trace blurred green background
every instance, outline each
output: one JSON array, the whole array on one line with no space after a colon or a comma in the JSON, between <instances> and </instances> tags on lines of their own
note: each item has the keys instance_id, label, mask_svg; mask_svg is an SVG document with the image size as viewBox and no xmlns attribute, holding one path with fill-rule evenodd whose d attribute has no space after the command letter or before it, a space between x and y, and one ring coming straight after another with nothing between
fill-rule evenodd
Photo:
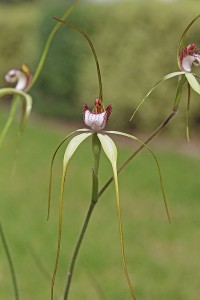
<instances>
[{"instance_id":1,"label":"blurred green background","mask_svg":"<svg viewBox=\"0 0 200 300\"><path fill-rule=\"evenodd\" d=\"M81 111L84 101L91 107L98 94L98 84L93 56L87 43L79 33L63 26L55 36L42 72L31 93L34 101L32 118L28 125L23 139L18 147L15 143L18 125L17 120L13 125L0 156L0 207L1 217L15 264L20 290L21 300L42 300L50 298L50 284L37 266L31 253L35 251L45 267L48 274L52 275L57 245L58 205L61 175L63 148L55 162L51 220L46 222L48 183L51 156L57 145L69 131L82 121ZM200 219L199 200L200 190L199 179L200 161L193 144L186 146L183 140L185 128L186 95L184 95L179 113L167 131L173 136L179 134L179 138L170 142L161 136L152 146L160 161L173 224L168 225L160 190L158 176L154 162L147 151L142 152L120 177L120 186L128 268L139 300L199 300L200 288L199 231ZM95 46L101 66L105 100L107 104L113 104L113 113L108 126L113 129L136 129L142 137L155 128L171 110L175 93L176 79L169 81L158 88L146 102L137 114L133 123L129 123L129 118L139 102L154 83L169 72L177 71L176 54L179 39L186 26L200 11L199 1L139 1L104 2L82 1L70 17L69 21L85 29ZM69 299L76 300L114 300L130 299L129 292L124 277L120 255L118 226L115 204L114 189L112 185L106 192L97 206L79 256ZM35 70L48 35L55 23L51 16L61 17L71 1L54 1L50 0L30 1L6 1L0 1L0 87L5 86L4 75L9 69L25 63ZM61 258L56 282L55 299L60 299L63 289L68 262L90 199L91 171L92 156L89 139L79 150L70 164L65 196L63 235ZM13 299L12 287L7 261L0 243L0 299ZM193 135L198 134L200 116L198 96L192 93L191 116L191 128ZM120 148L119 164L133 151L132 145L120 139L116 140ZM100 186L111 176L111 167L103 155L100 171ZM199 22L192 27L187 42L199 42ZM0 128L2 128L7 116L6 110L0 109Z\"/></svg>"},{"instance_id":2,"label":"blurred green background","mask_svg":"<svg viewBox=\"0 0 200 300\"><path fill-rule=\"evenodd\" d=\"M176 78L164 83L156 90L137 114L133 122L129 122L130 117L140 101L151 87L166 74L178 70L176 59L176 51L181 34L190 21L198 14L199 6L199 1L127 1L111 2L82 1L69 18L69 21L81 27L90 37L95 47L101 65L105 102L113 104L113 115L109 124L122 128L132 128L140 130L153 130L172 108L177 80ZM85 39L78 32L63 26L56 35L51 47L43 70L38 81L31 92L34 97L34 111L47 116L60 117L66 120L81 120L81 109L84 102L91 106L98 95L98 84L95 65L91 50ZM28 64L34 73L48 35L55 23L51 16L61 17L66 8L73 1L42 1L5 1L0 8L0 67L0 87L5 85L3 78L8 69L19 66L23 63ZM184 134L187 96L185 92L176 123L170 131ZM200 118L198 97L192 92L191 115L191 128L199 129ZM195 42L199 44L199 27L197 22L192 28L188 36L187 43ZM9 2L14 3L8 6Z\"/></svg>"}]
</instances>

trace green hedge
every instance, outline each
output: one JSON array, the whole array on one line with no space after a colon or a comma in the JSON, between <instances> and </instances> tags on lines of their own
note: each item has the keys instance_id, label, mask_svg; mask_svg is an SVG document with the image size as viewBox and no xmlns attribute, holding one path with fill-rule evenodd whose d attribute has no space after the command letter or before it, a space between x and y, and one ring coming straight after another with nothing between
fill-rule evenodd
<instances>
[{"instance_id":1,"label":"green hedge","mask_svg":"<svg viewBox=\"0 0 200 300\"><path fill-rule=\"evenodd\" d=\"M198 1L181 1L181 6L179 1L167 2L155 1L125 1L114 3L103 4L92 2L81 2L68 20L82 28L90 37L96 49L101 67L105 100L107 104L113 104L113 113L110 122L110 126L117 128L121 127L152 130L171 110L173 102L177 80L175 79L161 85L146 102L137 114L132 124L128 120L137 105L154 83L169 72L177 71L176 54L178 44L181 34L190 21L200 12ZM63 25L57 34L51 47L43 70L39 79L33 90L35 110L43 114L78 120L81 120L81 109L84 102L91 106L98 95L98 83L95 65L91 50L86 41L79 33ZM61 17L66 8L65 0L58 3L50 0L41 2L35 14L31 11L31 17L41 21L35 25L29 18L30 11L25 17L24 14L15 21L24 24L23 17L29 25L23 25L23 43L19 41L17 34L18 29L16 26L16 35L12 34L10 38L14 39L14 43L20 45L21 49L18 53L18 60L21 65L22 57L34 67L44 46L47 37L55 22L51 16ZM192 94L192 124L198 125L200 119L198 95ZM185 125L186 94L179 115L172 129L182 130ZM195 41L198 45L200 23L197 22L190 32L188 39L188 43ZM8 61L3 60L3 65L11 65L16 46L7 52ZM0 46L1 64L3 52L3 46ZM29 32L37 27L37 33ZM5 20L0 20L5 27ZM8 29L12 25L6 24ZM24 49L24 43L28 44Z\"/></svg>"}]
</instances>

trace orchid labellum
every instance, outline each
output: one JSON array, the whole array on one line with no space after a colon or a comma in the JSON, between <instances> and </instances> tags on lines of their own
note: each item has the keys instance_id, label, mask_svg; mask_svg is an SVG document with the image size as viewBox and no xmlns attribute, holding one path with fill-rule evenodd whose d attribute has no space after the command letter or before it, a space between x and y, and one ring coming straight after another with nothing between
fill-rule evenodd
<instances>
[{"instance_id":1,"label":"orchid labellum","mask_svg":"<svg viewBox=\"0 0 200 300\"><path fill-rule=\"evenodd\" d=\"M117 148L114 142L110 137L110 135L120 135L131 139L140 143L146 147L150 152L152 154L158 168L159 174L161 179L160 168L157 160L152 151L141 141L132 135L117 131L103 131L107 123L113 107L110 104L105 110L101 99L95 99L94 108L90 111L86 103L83 108L83 119L86 126L91 129L82 128L84 129L79 129L69 134L60 144L55 151L52 158L50 176L48 211L48 217L49 219L50 207L51 191L52 185L53 165L56 154L60 148L73 134L79 134L73 137L67 146L64 154L63 163L62 181L61 184L59 218L59 226L58 245L57 254L52 283L52 295L51 299L53 299L53 292L55 279L58 263L60 250L62 226L62 214L64 190L65 179L69 161L81 143L88 138L92 136L92 141L94 157L96 162L93 171L92 203L96 203L98 200L98 167L95 167L98 165L100 156L100 149L102 148L105 154L109 160L112 166L114 182L115 184L116 200L118 212L120 236L121 247L121 251L124 269L131 294L133 299L136 299L133 290L129 277L126 264L124 249L123 235L121 217L119 190L118 183L117 160ZM169 215L164 191L161 180L161 187L167 212L169 219Z\"/></svg>"}]
</instances>

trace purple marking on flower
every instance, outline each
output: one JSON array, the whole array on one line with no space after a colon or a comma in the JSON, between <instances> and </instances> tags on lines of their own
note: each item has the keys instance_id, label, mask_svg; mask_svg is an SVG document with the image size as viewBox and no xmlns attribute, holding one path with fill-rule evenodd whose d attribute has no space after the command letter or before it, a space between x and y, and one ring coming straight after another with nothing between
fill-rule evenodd
<instances>
[{"instance_id":1,"label":"purple marking on flower","mask_svg":"<svg viewBox=\"0 0 200 300\"><path fill-rule=\"evenodd\" d=\"M192 65L197 66L197 67L200 66L200 50L195 47L197 46L193 43L194 44L190 44L185 48L183 48L179 55L180 62L182 70L187 72L191 72L192 68Z\"/></svg>"},{"instance_id":2,"label":"purple marking on flower","mask_svg":"<svg viewBox=\"0 0 200 300\"><path fill-rule=\"evenodd\" d=\"M83 112L83 118L85 125L89 127L93 130L95 131L99 131L105 128L106 125L109 117L112 111L112 107L110 104L105 110L102 104L101 100L97 99L96 98L94 108L91 112L89 109L87 105L85 104L84 103Z\"/></svg>"},{"instance_id":3,"label":"purple marking on flower","mask_svg":"<svg viewBox=\"0 0 200 300\"><path fill-rule=\"evenodd\" d=\"M5 77L6 82L11 83L16 83L15 89L19 91L23 91L24 90L28 87L30 83L32 78L30 70L26 65L22 65L22 67L18 69L13 69L9 70Z\"/></svg>"}]
</instances>

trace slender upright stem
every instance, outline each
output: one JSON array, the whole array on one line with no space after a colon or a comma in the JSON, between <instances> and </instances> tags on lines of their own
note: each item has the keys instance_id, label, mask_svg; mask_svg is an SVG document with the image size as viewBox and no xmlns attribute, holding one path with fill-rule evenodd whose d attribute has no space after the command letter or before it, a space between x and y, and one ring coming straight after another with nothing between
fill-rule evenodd
<instances>
[{"instance_id":1,"label":"slender upright stem","mask_svg":"<svg viewBox=\"0 0 200 300\"><path fill-rule=\"evenodd\" d=\"M96 204L96 202L91 202L87 213L81 230L77 241L76 246L73 253L70 263L68 272L67 277L65 289L64 293L63 300L67 300L68 299L69 291L71 283L73 273L75 264L80 247L86 231L94 208Z\"/></svg>"},{"instance_id":2,"label":"slender upright stem","mask_svg":"<svg viewBox=\"0 0 200 300\"><path fill-rule=\"evenodd\" d=\"M152 141L162 130L162 129L166 127L167 125L175 115L176 113L177 112L173 110L170 114L152 134L144 141L144 144L143 144L134 151L129 157L120 167L118 170L118 174L120 174L128 163L142 150L145 146L146 145ZM113 175L106 183L102 188L99 193L98 196L98 200L101 196L112 182L114 181Z\"/></svg>"},{"instance_id":3,"label":"slender upright stem","mask_svg":"<svg viewBox=\"0 0 200 300\"><path fill-rule=\"evenodd\" d=\"M1 221L0 223L0 234L2 241L4 249L6 254L10 269L13 285L15 300L19 300L20 299L18 289L16 277L13 264L9 250L6 240L2 225L1 226Z\"/></svg>"}]
</instances>

